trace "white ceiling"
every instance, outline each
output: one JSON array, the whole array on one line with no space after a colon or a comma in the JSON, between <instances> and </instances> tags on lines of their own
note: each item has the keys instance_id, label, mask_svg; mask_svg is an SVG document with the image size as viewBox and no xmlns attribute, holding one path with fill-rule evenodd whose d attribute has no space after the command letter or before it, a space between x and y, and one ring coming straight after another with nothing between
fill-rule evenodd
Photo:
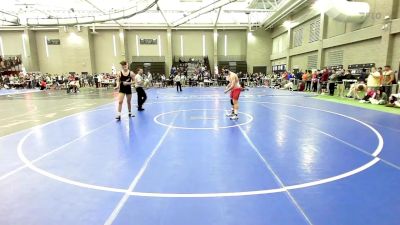
<instances>
[{"instance_id":1,"label":"white ceiling","mask_svg":"<svg viewBox=\"0 0 400 225\"><path fill-rule=\"evenodd\" d=\"M110 24L126 26L136 25L149 26L155 25L160 26L167 26L168 24L172 26L192 26L196 25L213 26L218 17L217 26L232 25L232 26L239 25L255 26L259 25L279 9L279 7L289 0L238 0L231 2L233 0L158 0L158 7L155 5L145 12L128 18L103 22L103 24ZM133 12L143 9L156 0L9 0L1 2L0 21L0 25L13 25L4 21L11 21L15 20L14 15L17 16L21 25L32 24L38 23L42 25L50 21L42 20L38 22L32 19L40 18L44 19L65 18L70 18L94 16L105 16L126 10L123 15L130 15L129 9ZM218 7L222 5L220 12ZM194 11L201 9L198 13Z\"/></svg>"}]
</instances>

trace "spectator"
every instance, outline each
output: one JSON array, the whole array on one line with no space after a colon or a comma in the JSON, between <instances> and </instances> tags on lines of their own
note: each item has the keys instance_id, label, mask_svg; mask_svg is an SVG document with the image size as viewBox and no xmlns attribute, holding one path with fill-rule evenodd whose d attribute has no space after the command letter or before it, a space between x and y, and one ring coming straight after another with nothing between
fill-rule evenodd
<instances>
[{"instance_id":1,"label":"spectator","mask_svg":"<svg viewBox=\"0 0 400 225\"><path fill-rule=\"evenodd\" d=\"M384 85L383 84L383 71L381 66L380 68L379 66L378 71L380 75L380 86Z\"/></svg>"},{"instance_id":2,"label":"spectator","mask_svg":"<svg viewBox=\"0 0 400 225\"><path fill-rule=\"evenodd\" d=\"M360 76L358 80L360 82L366 83L367 78L368 74L367 76L367 70L366 69L362 69L361 75Z\"/></svg>"},{"instance_id":3,"label":"spectator","mask_svg":"<svg viewBox=\"0 0 400 225\"><path fill-rule=\"evenodd\" d=\"M144 89L145 87L146 89L150 87L151 85L152 87L152 79L153 81L152 74L149 72L151 71L148 71L147 76L143 76L145 77Z\"/></svg>"},{"instance_id":4,"label":"spectator","mask_svg":"<svg viewBox=\"0 0 400 225\"><path fill-rule=\"evenodd\" d=\"M321 84L321 93L325 93L327 88L327 84L329 77L329 73L327 69L324 69L320 80Z\"/></svg>"},{"instance_id":5,"label":"spectator","mask_svg":"<svg viewBox=\"0 0 400 225\"><path fill-rule=\"evenodd\" d=\"M351 72L351 70L347 70L345 74L345 78L349 80L354 80L355 78L355 77Z\"/></svg>"},{"instance_id":6,"label":"spectator","mask_svg":"<svg viewBox=\"0 0 400 225\"><path fill-rule=\"evenodd\" d=\"M304 74L300 69L299 72L296 73L295 78L298 80L302 80L303 74Z\"/></svg>"},{"instance_id":7,"label":"spectator","mask_svg":"<svg viewBox=\"0 0 400 225\"><path fill-rule=\"evenodd\" d=\"M358 83L351 84L348 94L345 96L349 98L354 98L360 100L362 99L359 94L361 93L359 92L365 92L363 91L367 90L367 86L362 82Z\"/></svg>"},{"instance_id":8,"label":"spectator","mask_svg":"<svg viewBox=\"0 0 400 225\"><path fill-rule=\"evenodd\" d=\"M284 90L292 90L294 86L293 82L292 81L291 79L290 81L288 81L284 86L283 84L283 88L280 89Z\"/></svg>"},{"instance_id":9,"label":"spectator","mask_svg":"<svg viewBox=\"0 0 400 225\"><path fill-rule=\"evenodd\" d=\"M306 74L305 72L306 76L306 86L305 90L307 91L311 91L312 74L312 73L311 69L310 71L309 69Z\"/></svg>"},{"instance_id":10,"label":"spectator","mask_svg":"<svg viewBox=\"0 0 400 225\"><path fill-rule=\"evenodd\" d=\"M370 89L362 100L360 100L360 103L367 103L371 101L369 100L375 98L376 94L375 90L371 89Z\"/></svg>"},{"instance_id":11,"label":"spectator","mask_svg":"<svg viewBox=\"0 0 400 225\"><path fill-rule=\"evenodd\" d=\"M166 82L166 78L164 74L161 75L161 81L163 89L165 87L167 87Z\"/></svg>"},{"instance_id":12,"label":"spectator","mask_svg":"<svg viewBox=\"0 0 400 225\"><path fill-rule=\"evenodd\" d=\"M95 74L94 79L95 84L96 88L99 88L99 75L97 74Z\"/></svg>"},{"instance_id":13,"label":"spectator","mask_svg":"<svg viewBox=\"0 0 400 225\"><path fill-rule=\"evenodd\" d=\"M317 91L318 85L318 71L315 70L312 75L312 91L315 92Z\"/></svg>"},{"instance_id":14,"label":"spectator","mask_svg":"<svg viewBox=\"0 0 400 225\"><path fill-rule=\"evenodd\" d=\"M389 98L389 103L385 106L392 107L400 107L400 92L396 94L391 94Z\"/></svg>"},{"instance_id":15,"label":"spectator","mask_svg":"<svg viewBox=\"0 0 400 225\"><path fill-rule=\"evenodd\" d=\"M47 84L46 80L43 79L40 84L40 90L45 90L47 88Z\"/></svg>"},{"instance_id":16,"label":"spectator","mask_svg":"<svg viewBox=\"0 0 400 225\"><path fill-rule=\"evenodd\" d=\"M394 84L395 79L393 70L392 70L390 65L386 65L384 68L383 75L383 82L382 84L384 88L384 91L389 94L391 93L391 88L392 84Z\"/></svg>"},{"instance_id":17,"label":"spectator","mask_svg":"<svg viewBox=\"0 0 400 225\"><path fill-rule=\"evenodd\" d=\"M367 85L369 89L379 90L378 89L380 85L381 75L378 71L377 71L375 67L373 67L372 66L371 71L367 79Z\"/></svg>"},{"instance_id":18,"label":"spectator","mask_svg":"<svg viewBox=\"0 0 400 225\"><path fill-rule=\"evenodd\" d=\"M70 81L68 85L68 88L67 93L70 93L71 91L71 89L74 93L78 93L79 91L79 79L74 79Z\"/></svg>"},{"instance_id":19,"label":"spectator","mask_svg":"<svg viewBox=\"0 0 400 225\"><path fill-rule=\"evenodd\" d=\"M335 83L338 79L338 73L337 75L336 71L333 71L331 75L329 77L329 90L330 96L333 96L334 95L335 87Z\"/></svg>"},{"instance_id":20,"label":"spectator","mask_svg":"<svg viewBox=\"0 0 400 225\"><path fill-rule=\"evenodd\" d=\"M10 87L10 79L8 75L6 75L3 82L4 82L4 88L9 89Z\"/></svg>"},{"instance_id":21,"label":"spectator","mask_svg":"<svg viewBox=\"0 0 400 225\"><path fill-rule=\"evenodd\" d=\"M383 88L379 88L376 93L376 94L374 98L370 98L369 100L372 104L377 105L386 105L388 100L387 94L383 91Z\"/></svg>"},{"instance_id":22,"label":"spectator","mask_svg":"<svg viewBox=\"0 0 400 225\"><path fill-rule=\"evenodd\" d=\"M308 71L306 71L306 72L302 74L302 79L301 79L302 81L300 85L299 91L304 91L305 89L305 87L307 83ZM304 84L304 89L303 87Z\"/></svg>"},{"instance_id":23,"label":"spectator","mask_svg":"<svg viewBox=\"0 0 400 225\"><path fill-rule=\"evenodd\" d=\"M89 76L88 74L87 80L88 78L88 83L89 87L93 87L94 85L94 80L92 79L94 79L92 74L90 74Z\"/></svg>"},{"instance_id":24,"label":"spectator","mask_svg":"<svg viewBox=\"0 0 400 225\"><path fill-rule=\"evenodd\" d=\"M343 80L345 77L345 71L346 70L342 69L341 70L337 72L337 82L338 96L340 97L344 97L344 85Z\"/></svg>"},{"instance_id":25,"label":"spectator","mask_svg":"<svg viewBox=\"0 0 400 225\"><path fill-rule=\"evenodd\" d=\"M181 84L185 85L186 83L186 76L182 74L181 75ZM208 75L207 71L206 73L205 71L205 77L207 77L207 80L209 78Z\"/></svg>"}]
</instances>

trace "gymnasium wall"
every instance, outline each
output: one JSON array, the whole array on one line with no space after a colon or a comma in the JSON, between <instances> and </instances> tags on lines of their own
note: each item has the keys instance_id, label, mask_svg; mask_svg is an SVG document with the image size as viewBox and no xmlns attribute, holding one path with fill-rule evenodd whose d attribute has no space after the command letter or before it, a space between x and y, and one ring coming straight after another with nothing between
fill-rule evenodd
<instances>
[{"instance_id":1,"label":"gymnasium wall","mask_svg":"<svg viewBox=\"0 0 400 225\"><path fill-rule=\"evenodd\" d=\"M27 56L25 61L24 62L25 69L28 68L33 71L39 71L39 66L37 48L37 43L35 33L31 30L26 30L24 33L24 40L25 48L27 52Z\"/></svg>"},{"instance_id":2,"label":"gymnasium wall","mask_svg":"<svg viewBox=\"0 0 400 225\"><path fill-rule=\"evenodd\" d=\"M400 19L400 2L397 2L397 17L396 18ZM396 13L395 12L395 14L396 14Z\"/></svg>"},{"instance_id":3,"label":"gymnasium wall","mask_svg":"<svg viewBox=\"0 0 400 225\"><path fill-rule=\"evenodd\" d=\"M354 64L373 63L382 66L384 63L382 59L386 56L383 56L380 50L381 38L376 38L374 39L370 39L368 40L341 46L325 49L324 54L324 58L325 66L329 65L329 53L333 51L341 51L343 54L343 65L346 69L348 65Z\"/></svg>"},{"instance_id":4,"label":"gymnasium wall","mask_svg":"<svg viewBox=\"0 0 400 225\"><path fill-rule=\"evenodd\" d=\"M48 57L46 51L45 36L49 39L59 39L59 33L57 29L53 31L35 31L36 42L37 48L38 58L38 62L40 70L48 73L55 74L60 74L64 72L63 68L62 57L61 45L48 45Z\"/></svg>"},{"instance_id":5,"label":"gymnasium wall","mask_svg":"<svg viewBox=\"0 0 400 225\"><path fill-rule=\"evenodd\" d=\"M251 73L253 72L253 66L267 66L267 70L271 72L271 63L269 59L272 52L272 40L270 32L260 29L254 32L248 33L247 42L247 65L248 67L247 71Z\"/></svg>"},{"instance_id":6,"label":"gymnasium wall","mask_svg":"<svg viewBox=\"0 0 400 225\"><path fill-rule=\"evenodd\" d=\"M370 13L367 17L365 21L359 24L339 22L329 18L329 24L327 32L329 37L333 37L341 34L348 33L361 29L367 28L375 25L382 24L383 20L385 16L389 16L392 18L396 18L397 13L396 8L394 10L395 12L393 16L391 16L393 8L397 6L396 0L385 1L381 0L361 0L357 2L365 2L369 3L370 7Z\"/></svg>"},{"instance_id":7,"label":"gymnasium wall","mask_svg":"<svg viewBox=\"0 0 400 225\"><path fill-rule=\"evenodd\" d=\"M112 68L113 64L118 70L120 66L119 67L119 62L122 61L121 54L121 50L119 34L119 30L102 30L97 33L92 35L93 40L94 56L94 62L95 66L94 73L111 73ZM115 52L114 49L114 41L115 43Z\"/></svg>"},{"instance_id":8,"label":"gymnasium wall","mask_svg":"<svg viewBox=\"0 0 400 225\"><path fill-rule=\"evenodd\" d=\"M177 56L178 57L182 56L181 47L183 48L183 56L199 56L203 56L203 34L205 38L205 56L208 56L211 69L213 68L214 52L214 45L213 30L172 30L171 44L172 46L172 55L173 57ZM181 36L183 41L181 46Z\"/></svg>"},{"instance_id":9,"label":"gymnasium wall","mask_svg":"<svg viewBox=\"0 0 400 225\"><path fill-rule=\"evenodd\" d=\"M3 45L4 55L22 55L23 58L24 56L23 50L22 37L23 31L0 31L0 36L2 39Z\"/></svg>"},{"instance_id":10,"label":"gymnasium wall","mask_svg":"<svg viewBox=\"0 0 400 225\"><path fill-rule=\"evenodd\" d=\"M315 69L315 67L313 66L309 67L311 66L308 65L310 60L309 61L309 56L315 56L319 53L317 52L309 52L311 53L300 54L302 55L297 55L293 56L290 58L292 67L294 69L302 69L303 71L307 69Z\"/></svg>"},{"instance_id":11,"label":"gymnasium wall","mask_svg":"<svg viewBox=\"0 0 400 225\"><path fill-rule=\"evenodd\" d=\"M165 30L129 30L125 33L127 33L127 37L129 53L129 59L131 60L133 55L134 56L138 56L139 52L139 56L160 56L159 45L161 45L161 56L165 56L167 51L167 31ZM139 40L142 39L156 39L158 40L157 45L145 45L141 44L137 45L136 38L136 34L137 35ZM157 39L160 37L160 40ZM139 47L137 50L138 45Z\"/></svg>"},{"instance_id":12,"label":"gymnasium wall","mask_svg":"<svg viewBox=\"0 0 400 225\"><path fill-rule=\"evenodd\" d=\"M91 49L90 44L90 33L88 28L82 27L80 32L75 28L69 28L69 32L65 32L60 28L59 34L60 38L61 44L63 71L64 73L73 72L79 73L84 72L93 73L94 71L93 65L94 59L92 59Z\"/></svg>"},{"instance_id":13,"label":"gymnasium wall","mask_svg":"<svg viewBox=\"0 0 400 225\"><path fill-rule=\"evenodd\" d=\"M272 52L273 54L284 53L289 49L288 40L288 32L286 32L272 39L273 44L272 42L273 47L272 48Z\"/></svg>"},{"instance_id":14,"label":"gymnasium wall","mask_svg":"<svg viewBox=\"0 0 400 225\"><path fill-rule=\"evenodd\" d=\"M312 9L312 4L308 5L280 21L272 30L273 42L273 54L271 54L271 61L289 56L289 68L296 66L305 65L305 60L307 55L317 51L318 59L317 57L318 66L322 67L330 64L330 60L329 55L342 54L341 64L345 66L353 64L373 62L380 66L387 64L397 64L398 58L396 50L392 45L398 46L398 33L400 33L400 19L395 19L399 14L400 8L398 0L362 0L370 4L371 12L363 23L358 24L338 22L326 16L322 16ZM312 33L311 24L320 19L320 32L318 40L310 43L310 37ZM301 46L294 46L295 33L299 28L303 29ZM282 25L285 20L289 20L297 25L288 31ZM391 18L388 22L389 26L383 29L385 15ZM282 38L284 34L290 34L283 44L279 42ZM289 50L285 52L281 46L290 46Z\"/></svg>"},{"instance_id":15,"label":"gymnasium wall","mask_svg":"<svg viewBox=\"0 0 400 225\"><path fill-rule=\"evenodd\" d=\"M400 68L400 33L399 33L394 36L394 38L392 52L392 60L391 64L394 70L399 70Z\"/></svg>"},{"instance_id":16,"label":"gymnasium wall","mask_svg":"<svg viewBox=\"0 0 400 225\"><path fill-rule=\"evenodd\" d=\"M63 28L58 28L51 30L38 30L28 31L33 34L26 43L34 44L31 48L32 53L37 61L34 65L30 66L34 60L25 59L22 42L22 38L23 30L19 31L0 31L0 35L3 41L5 55L13 55L18 54L22 55L25 66L29 72L34 67L44 73L59 74L71 72L87 72L91 73L110 72L113 64L118 68L121 60L125 58L123 54L123 43L121 43L120 34L118 29L110 30L98 30L93 34L89 28L82 27L80 32L75 28L70 27L66 32ZM155 56L160 56L160 50L159 45L161 45L161 56L168 58L167 34L167 30L126 30L125 33L126 48L129 61L134 56ZM269 49L267 32L263 32L254 36L255 38L251 43L247 43L247 32L244 30L235 30L231 31L219 31L219 37L223 37L227 33L227 55L247 55L247 45L254 45L251 47L252 57L250 60L250 65L265 65L269 63ZM205 36L205 54L208 55L211 66L213 68L214 56L214 37L213 30L172 30L171 40L172 50L172 56L180 56L180 37L182 34L183 40L183 50L184 56L203 56L203 33ZM137 52L136 34L139 38L150 39L156 39L161 38L157 45L138 45L138 50ZM48 45L48 57L44 39L47 35L47 39L60 39L61 45ZM220 54L224 56L224 39L218 39L218 49ZM256 48L257 43L263 44L264 48ZM113 36L115 36L115 54L114 51L114 45Z\"/></svg>"},{"instance_id":17,"label":"gymnasium wall","mask_svg":"<svg viewBox=\"0 0 400 225\"><path fill-rule=\"evenodd\" d=\"M276 59L271 61L271 66L278 65L287 64L287 58L279 58L281 59Z\"/></svg>"},{"instance_id":18,"label":"gymnasium wall","mask_svg":"<svg viewBox=\"0 0 400 225\"><path fill-rule=\"evenodd\" d=\"M187 31L181 31L172 31L172 42L173 56L182 56L181 45L181 36L182 38L183 56L203 56L203 47L202 42L203 34L205 35L206 51L206 55L209 55L213 53L213 39L212 32L204 32L199 30Z\"/></svg>"},{"instance_id":19,"label":"gymnasium wall","mask_svg":"<svg viewBox=\"0 0 400 225\"><path fill-rule=\"evenodd\" d=\"M293 32L294 32L301 29L303 34L302 37L301 45L296 47L294 44L294 39L292 36L291 42L291 46L293 46L293 48L300 48L311 43L312 43L311 38L311 24L317 22L315 21L319 20L319 16L315 17L311 20L307 21L299 26L293 28Z\"/></svg>"},{"instance_id":20,"label":"gymnasium wall","mask_svg":"<svg viewBox=\"0 0 400 225\"><path fill-rule=\"evenodd\" d=\"M335 37L336 36L346 33L346 23L334 20L334 19L328 17L327 20L328 20L327 25L328 23L327 30L327 38Z\"/></svg>"},{"instance_id":21,"label":"gymnasium wall","mask_svg":"<svg viewBox=\"0 0 400 225\"><path fill-rule=\"evenodd\" d=\"M247 45L247 32L244 30L218 30L218 51L217 51L219 56L224 56L225 54L225 34L227 37L227 44L226 42L227 50L227 56L246 56L247 48L246 43Z\"/></svg>"}]
</instances>

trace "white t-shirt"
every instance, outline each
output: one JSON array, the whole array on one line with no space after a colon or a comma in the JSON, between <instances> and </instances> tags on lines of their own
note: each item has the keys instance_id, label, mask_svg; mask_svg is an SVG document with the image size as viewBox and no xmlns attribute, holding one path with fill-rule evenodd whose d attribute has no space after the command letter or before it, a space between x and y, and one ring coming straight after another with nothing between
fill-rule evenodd
<instances>
[{"instance_id":1,"label":"white t-shirt","mask_svg":"<svg viewBox=\"0 0 400 225\"><path fill-rule=\"evenodd\" d=\"M135 79L135 85L136 89L138 87L143 87L143 78L140 74L136 74Z\"/></svg>"}]
</instances>

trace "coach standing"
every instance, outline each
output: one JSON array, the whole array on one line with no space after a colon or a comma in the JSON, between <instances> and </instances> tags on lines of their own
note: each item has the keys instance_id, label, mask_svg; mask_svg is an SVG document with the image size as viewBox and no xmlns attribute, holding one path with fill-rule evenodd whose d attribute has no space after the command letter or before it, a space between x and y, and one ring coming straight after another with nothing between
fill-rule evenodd
<instances>
[{"instance_id":1,"label":"coach standing","mask_svg":"<svg viewBox=\"0 0 400 225\"><path fill-rule=\"evenodd\" d=\"M145 102L147 98L147 96L143 88L144 83L143 74L143 69L139 67L137 70L137 73L135 77L135 86L137 94L138 100L138 111L142 111L144 110L143 105Z\"/></svg>"}]
</instances>

